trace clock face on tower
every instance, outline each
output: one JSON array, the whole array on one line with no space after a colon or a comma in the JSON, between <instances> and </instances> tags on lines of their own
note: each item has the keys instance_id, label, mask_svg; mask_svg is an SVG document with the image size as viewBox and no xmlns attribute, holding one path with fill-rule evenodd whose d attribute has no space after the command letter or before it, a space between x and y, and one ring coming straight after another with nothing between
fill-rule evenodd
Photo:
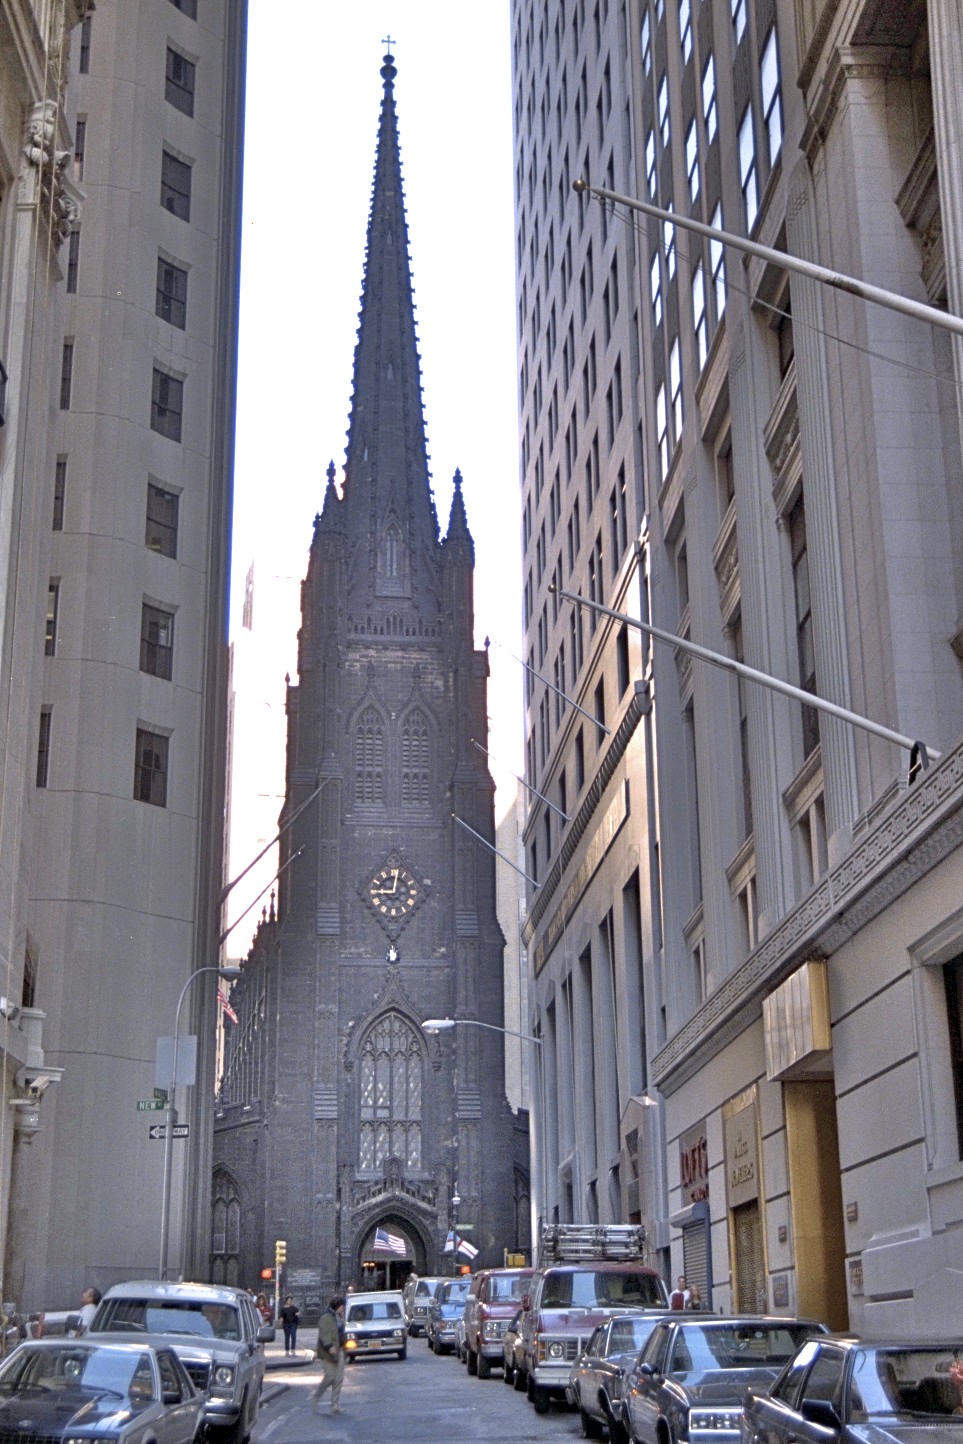
<instances>
[{"instance_id":1,"label":"clock face on tower","mask_svg":"<svg viewBox=\"0 0 963 1444\"><path fill-rule=\"evenodd\" d=\"M368 901L376 912L387 919L394 920L402 918L411 913L421 899L421 886L405 865L395 862L381 867L373 876L367 886Z\"/></svg>"}]
</instances>

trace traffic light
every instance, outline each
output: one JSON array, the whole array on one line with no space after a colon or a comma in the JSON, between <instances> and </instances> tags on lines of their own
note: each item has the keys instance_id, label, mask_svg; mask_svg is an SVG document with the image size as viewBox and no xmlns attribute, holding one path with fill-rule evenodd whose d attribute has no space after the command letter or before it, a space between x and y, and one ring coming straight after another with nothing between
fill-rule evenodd
<instances>
[{"instance_id":1,"label":"traffic light","mask_svg":"<svg viewBox=\"0 0 963 1444\"><path fill-rule=\"evenodd\" d=\"M275 1246L275 1262L278 1269L286 1262L287 1256L287 1244L285 1240L277 1240Z\"/></svg>"},{"instance_id":2,"label":"traffic light","mask_svg":"<svg viewBox=\"0 0 963 1444\"><path fill-rule=\"evenodd\" d=\"M260 1278L264 1281L271 1281L274 1276L274 1269L270 1267L263 1267L260 1271Z\"/></svg>"}]
</instances>

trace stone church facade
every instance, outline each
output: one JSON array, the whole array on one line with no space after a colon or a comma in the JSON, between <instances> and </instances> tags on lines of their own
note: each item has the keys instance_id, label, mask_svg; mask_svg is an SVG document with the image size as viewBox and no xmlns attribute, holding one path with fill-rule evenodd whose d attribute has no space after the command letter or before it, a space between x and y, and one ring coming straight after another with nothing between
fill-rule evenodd
<instances>
[{"instance_id":1,"label":"stone church facade","mask_svg":"<svg viewBox=\"0 0 963 1444\"><path fill-rule=\"evenodd\" d=\"M446 534L441 537L430 486L394 98L395 65L386 57L344 480L339 489L331 464L302 591L297 684L288 685L287 769L278 906L263 917L232 1001L239 1022L230 1024L215 1129L211 1276L248 1285L272 1261L276 1238L287 1243L287 1286L309 1306L337 1283L398 1282L404 1270L447 1271L444 1242L454 1226L479 1250L477 1264L495 1265L528 1242L527 1120L513 1114L504 1097L503 937L496 919L494 857L467 829L494 843L494 786L478 746L487 733L487 655L473 644L473 545L457 472ZM490 1025L425 1035L421 1022L444 1015ZM378 1227L405 1241L405 1259L374 1248Z\"/></svg>"}]
</instances>

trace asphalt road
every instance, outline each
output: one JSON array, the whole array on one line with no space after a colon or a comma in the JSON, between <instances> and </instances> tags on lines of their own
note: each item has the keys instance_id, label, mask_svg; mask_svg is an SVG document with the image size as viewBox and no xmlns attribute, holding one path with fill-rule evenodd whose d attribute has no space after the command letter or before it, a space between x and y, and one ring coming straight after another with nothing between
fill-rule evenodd
<instances>
[{"instance_id":1,"label":"asphalt road","mask_svg":"<svg viewBox=\"0 0 963 1444\"><path fill-rule=\"evenodd\" d=\"M311 1412L311 1394L321 1375L313 1366L285 1368L283 1359L271 1357L258 1423L251 1444L388 1444L459 1444L463 1441L485 1441L489 1444L552 1444L582 1438L578 1415L566 1406L553 1406L548 1415L537 1416L525 1396L504 1385L500 1371L483 1381L469 1375L453 1356L435 1357L422 1338L410 1340L407 1361L394 1358L359 1360L347 1368L341 1399L342 1414L332 1417L326 1395L320 1416Z\"/></svg>"}]
</instances>

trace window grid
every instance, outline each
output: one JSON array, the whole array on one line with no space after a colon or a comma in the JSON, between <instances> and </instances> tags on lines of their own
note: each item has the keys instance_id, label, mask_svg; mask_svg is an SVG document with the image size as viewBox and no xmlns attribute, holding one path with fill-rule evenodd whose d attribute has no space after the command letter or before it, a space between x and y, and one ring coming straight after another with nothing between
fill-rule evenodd
<instances>
[{"instance_id":1,"label":"window grid","mask_svg":"<svg viewBox=\"0 0 963 1444\"><path fill-rule=\"evenodd\" d=\"M756 218L758 210L758 192L756 162L751 103L747 105L739 125L738 138L740 173L740 179L745 205L747 231L751 229Z\"/></svg>"},{"instance_id":2,"label":"window grid","mask_svg":"<svg viewBox=\"0 0 963 1444\"><path fill-rule=\"evenodd\" d=\"M683 60L685 64L692 56L692 33L690 0L679 0L679 17L680 39Z\"/></svg>"},{"instance_id":3,"label":"window grid","mask_svg":"<svg viewBox=\"0 0 963 1444\"><path fill-rule=\"evenodd\" d=\"M135 799L155 806L166 807L169 757L169 737L146 729L138 728L136 734L136 748L134 794Z\"/></svg>"},{"instance_id":4,"label":"window grid","mask_svg":"<svg viewBox=\"0 0 963 1444\"><path fill-rule=\"evenodd\" d=\"M707 58L703 72L702 83L702 91L703 113L707 142L712 142L717 130L717 114L714 60L711 52Z\"/></svg>"},{"instance_id":5,"label":"window grid","mask_svg":"<svg viewBox=\"0 0 963 1444\"><path fill-rule=\"evenodd\" d=\"M164 150L162 154L162 167L160 205L172 214L189 223L191 208L191 194L192 166Z\"/></svg>"},{"instance_id":6,"label":"window grid","mask_svg":"<svg viewBox=\"0 0 963 1444\"><path fill-rule=\"evenodd\" d=\"M44 656L54 656L56 652L57 626L59 602L59 581L51 580L48 585L48 593L45 623L44 650Z\"/></svg>"},{"instance_id":7,"label":"window grid","mask_svg":"<svg viewBox=\"0 0 963 1444\"><path fill-rule=\"evenodd\" d=\"M647 76L650 70L652 54L651 45L651 25L649 11L646 9L641 22L640 41L640 47L642 59L643 73Z\"/></svg>"},{"instance_id":8,"label":"window grid","mask_svg":"<svg viewBox=\"0 0 963 1444\"><path fill-rule=\"evenodd\" d=\"M675 442L681 437L683 426L683 410L682 377L679 338L675 337L670 350L669 363L670 396Z\"/></svg>"},{"instance_id":9,"label":"window grid","mask_svg":"<svg viewBox=\"0 0 963 1444\"><path fill-rule=\"evenodd\" d=\"M167 557L176 558L177 550L179 511L179 496L152 483L148 483L145 537L145 544L149 549Z\"/></svg>"},{"instance_id":10,"label":"window grid","mask_svg":"<svg viewBox=\"0 0 963 1444\"><path fill-rule=\"evenodd\" d=\"M658 116L661 139L663 150L668 147L670 139L669 99L667 77L663 74L660 81L658 96Z\"/></svg>"},{"instance_id":11,"label":"window grid","mask_svg":"<svg viewBox=\"0 0 963 1444\"><path fill-rule=\"evenodd\" d=\"M184 386L183 381L164 372L155 367L153 370L151 404L151 429L179 443L182 437L183 392Z\"/></svg>"},{"instance_id":12,"label":"window grid","mask_svg":"<svg viewBox=\"0 0 963 1444\"><path fill-rule=\"evenodd\" d=\"M782 133L782 121L779 64L776 33L774 25L770 30L764 46L760 62L760 74L763 121L767 135L769 154L768 158L770 168L774 165L781 149Z\"/></svg>"},{"instance_id":13,"label":"window grid","mask_svg":"<svg viewBox=\"0 0 963 1444\"><path fill-rule=\"evenodd\" d=\"M173 637L174 617L171 613L145 602L142 606L142 621L140 651L140 671L168 681L172 678Z\"/></svg>"},{"instance_id":14,"label":"window grid","mask_svg":"<svg viewBox=\"0 0 963 1444\"><path fill-rule=\"evenodd\" d=\"M651 128L646 138L645 157L646 183L650 197L655 197L657 179L655 134Z\"/></svg>"},{"instance_id":15,"label":"window grid","mask_svg":"<svg viewBox=\"0 0 963 1444\"><path fill-rule=\"evenodd\" d=\"M86 145L86 134L87 122L86 117L78 117L75 122L74 149L74 165L76 178L79 183L83 180Z\"/></svg>"},{"instance_id":16,"label":"window grid","mask_svg":"<svg viewBox=\"0 0 963 1444\"><path fill-rule=\"evenodd\" d=\"M402 781L402 804L414 806L427 806L430 801L430 730L427 717L419 708L407 715L402 727L401 746Z\"/></svg>"},{"instance_id":17,"label":"window grid","mask_svg":"<svg viewBox=\"0 0 963 1444\"><path fill-rule=\"evenodd\" d=\"M63 344L60 386L60 410L70 409L71 404L74 344L72 340L65 340Z\"/></svg>"},{"instance_id":18,"label":"window grid","mask_svg":"<svg viewBox=\"0 0 963 1444\"><path fill-rule=\"evenodd\" d=\"M186 327L187 271L162 258L158 256L155 313L162 319L182 330Z\"/></svg>"},{"instance_id":19,"label":"window grid","mask_svg":"<svg viewBox=\"0 0 963 1444\"><path fill-rule=\"evenodd\" d=\"M193 117L194 111L195 76L195 65L178 51L168 45L166 54L165 97L167 101L184 114Z\"/></svg>"},{"instance_id":20,"label":"window grid","mask_svg":"<svg viewBox=\"0 0 963 1444\"><path fill-rule=\"evenodd\" d=\"M707 326L705 288L702 263L700 259L693 272L691 287L692 295L693 323L696 345L698 369L701 371L707 359Z\"/></svg>"},{"instance_id":21,"label":"window grid","mask_svg":"<svg viewBox=\"0 0 963 1444\"><path fill-rule=\"evenodd\" d=\"M52 708L43 706L40 713L37 757L36 774L35 780L37 788L44 788L48 787L52 719Z\"/></svg>"},{"instance_id":22,"label":"window grid","mask_svg":"<svg viewBox=\"0 0 963 1444\"><path fill-rule=\"evenodd\" d=\"M699 193L700 184L698 160L698 150L697 127L694 117L688 129L686 137L686 165L690 199L693 205L696 201Z\"/></svg>"},{"instance_id":23,"label":"window grid","mask_svg":"<svg viewBox=\"0 0 963 1444\"><path fill-rule=\"evenodd\" d=\"M355 802L359 804L383 805L385 800L385 734L383 718L375 708L369 707L362 714L355 736Z\"/></svg>"},{"instance_id":24,"label":"window grid","mask_svg":"<svg viewBox=\"0 0 963 1444\"><path fill-rule=\"evenodd\" d=\"M709 243L712 286L715 299L716 315L717 322L723 316L726 303L726 292L724 268L724 245L722 241L712 238ZM720 202L715 208L710 223L714 230L723 230L723 216Z\"/></svg>"},{"instance_id":25,"label":"window grid","mask_svg":"<svg viewBox=\"0 0 963 1444\"><path fill-rule=\"evenodd\" d=\"M746 29L747 9L745 0L730 0L735 40L736 45L741 41Z\"/></svg>"},{"instance_id":26,"label":"window grid","mask_svg":"<svg viewBox=\"0 0 963 1444\"><path fill-rule=\"evenodd\" d=\"M75 229L68 235L68 247L66 277L66 292L74 295L77 291L79 259L80 233L79 229Z\"/></svg>"},{"instance_id":27,"label":"window grid","mask_svg":"<svg viewBox=\"0 0 963 1444\"><path fill-rule=\"evenodd\" d=\"M63 530L66 484L67 457L58 457L55 466L55 475L53 505L52 530L58 531Z\"/></svg>"},{"instance_id":28,"label":"window grid","mask_svg":"<svg viewBox=\"0 0 963 1444\"><path fill-rule=\"evenodd\" d=\"M78 70L81 75L89 73L90 63L92 16L88 13L81 23L78 63Z\"/></svg>"}]
</instances>

